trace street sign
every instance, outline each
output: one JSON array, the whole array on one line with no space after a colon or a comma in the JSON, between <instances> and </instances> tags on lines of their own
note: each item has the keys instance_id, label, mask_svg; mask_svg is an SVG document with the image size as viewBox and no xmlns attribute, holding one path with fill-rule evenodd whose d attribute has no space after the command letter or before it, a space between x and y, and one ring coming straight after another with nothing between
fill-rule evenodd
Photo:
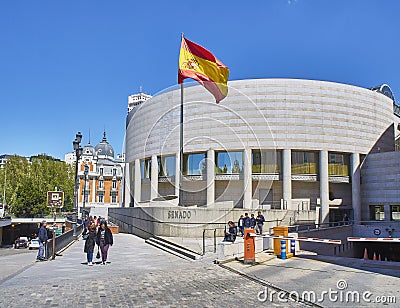
<instances>
[{"instance_id":1,"label":"street sign","mask_svg":"<svg viewBox=\"0 0 400 308\"><path fill-rule=\"evenodd\" d=\"M64 204L64 192L60 191L50 191L48 192L47 193L47 205L48 207L57 208L62 208Z\"/></svg>"}]
</instances>

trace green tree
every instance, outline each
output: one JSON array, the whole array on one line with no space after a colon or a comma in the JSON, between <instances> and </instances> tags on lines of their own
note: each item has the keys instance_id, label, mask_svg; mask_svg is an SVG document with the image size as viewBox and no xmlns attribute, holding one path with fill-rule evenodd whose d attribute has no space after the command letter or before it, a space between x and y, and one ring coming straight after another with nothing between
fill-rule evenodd
<instances>
[{"instance_id":1,"label":"green tree","mask_svg":"<svg viewBox=\"0 0 400 308\"><path fill-rule=\"evenodd\" d=\"M70 211L73 206L74 167L66 164L66 163L52 158L46 155L39 155L31 158L31 161L25 158L17 156L11 156L1 174L4 176L5 171L7 175L7 181L6 188L7 194L6 199L9 213L19 217L36 217L50 214L51 209L46 206L47 191L52 191L56 187L62 187L65 196L64 211ZM1 183L1 191L3 191L3 183Z\"/></svg>"}]
</instances>

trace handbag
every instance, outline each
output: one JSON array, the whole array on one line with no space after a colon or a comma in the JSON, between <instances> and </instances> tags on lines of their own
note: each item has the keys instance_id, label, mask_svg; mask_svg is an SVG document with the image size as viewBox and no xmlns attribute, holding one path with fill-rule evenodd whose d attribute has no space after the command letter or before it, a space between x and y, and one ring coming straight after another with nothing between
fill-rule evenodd
<instances>
[{"instance_id":1,"label":"handbag","mask_svg":"<svg viewBox=\"0 0 400 308\"><path fill-rule=\"evenodd\" d=\"M99 246L98 249L96 256L96 259L100 259L100 255Z\"/></svg>"}]
</instances>

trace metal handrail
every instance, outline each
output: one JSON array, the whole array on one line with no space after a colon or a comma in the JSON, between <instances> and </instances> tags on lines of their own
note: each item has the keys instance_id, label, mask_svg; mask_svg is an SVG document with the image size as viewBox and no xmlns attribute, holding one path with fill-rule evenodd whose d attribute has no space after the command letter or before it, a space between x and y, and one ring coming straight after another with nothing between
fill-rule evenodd
<instances>
[{"instance_id":1,"label":"metal handrail","mask_svg":"<svg viewBox=\"0 0 400 308\"><path fill-rule=\"evenodd\" d=\"M332 228L336 227L353 225L355 223L352 221L341 221L337 222L333 222L317 224L306 224L291 226L287 227L289 228L289 232L298 232L305 231L318 230Z\"/></svg>"},{"instance_id":2,"label":"metal handrail","mask_svg":"<svg viewBox=\"0 0 400 308\"><path fill-rule=\"evenodd\" d=\"M73 229L70 230L60 235L56 236L55 241L55 255L60 251L67 246L74 240L73 235ZM51 238L45 245L45 254L47 259L51 257L53 252L53 239ZM78 226L77 225L76 234L78 234L82 233L83 229L83 225L82 224Z\"/></svg>"},{"instance_id":3,"label":"metal handrail","mask_svg":"<svg viewBox=\"0 0 400 308\"><path fill-rule=\"evenodd\" d=\"M216 253L216 234L217 230L225 230L225 228L210 228L206 229L203 229L203 248L202 255L204 256L206 253L206 239L205 234L206 236L206 231L213 231L214 247L214 253Z\"/></svg>"}]
</instances>

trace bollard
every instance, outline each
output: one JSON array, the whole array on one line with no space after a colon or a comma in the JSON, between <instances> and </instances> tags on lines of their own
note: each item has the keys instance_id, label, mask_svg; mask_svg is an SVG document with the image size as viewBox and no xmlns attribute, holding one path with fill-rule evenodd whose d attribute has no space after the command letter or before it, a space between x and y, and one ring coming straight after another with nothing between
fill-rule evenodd
<instances>
[{"instance_id":1,"label":"bollard","mask_svg":"<svg viewBox=\"0 0 400 308\"><path fill-rule=\"evenodd\" d=\"M286 260L286 240L281 240L281 258L282 260Z\"/></svg>"},{"instance_id":2,"label":"bollard","mask_svg":"<svg viewBox=\"0 0 400 308\"><path fill-rule=\"evenodd\" d=\"M244 232L244 263L247 264L251 264L255 263L255 241L254 237L250 236L253 233L255 233L254 229L245 229Z\"/></svg>"},{"instance_id":3,"label":"bollard","mask_svg":"<svg viewBox=\"0 0 400 308\"><path fill-rule=\"evenodd\" d=\"M291 242L291 247L290 252L291 252L294 257L295 255L295 251L296 243L294 239L292 239Z\"/></svg>"}]
</instances>

